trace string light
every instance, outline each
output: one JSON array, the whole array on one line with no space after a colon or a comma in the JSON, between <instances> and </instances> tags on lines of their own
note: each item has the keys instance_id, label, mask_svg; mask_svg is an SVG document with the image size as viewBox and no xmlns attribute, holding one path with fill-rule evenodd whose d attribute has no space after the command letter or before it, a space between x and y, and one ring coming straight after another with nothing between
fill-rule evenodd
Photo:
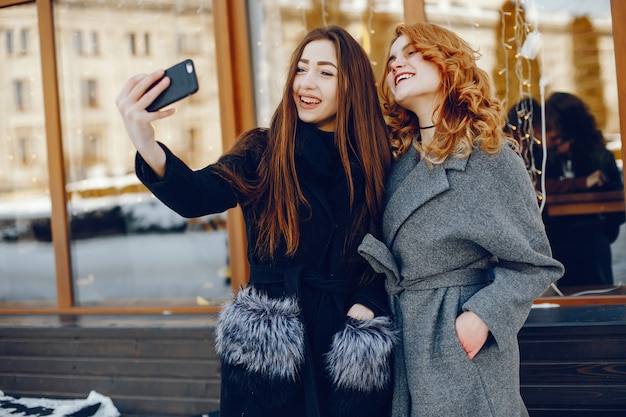
<instances>
[{"instance_id":1,"label":"string light","mask_svg":"<svg viewBox=\"0 0 626 417\"><path fill-rule=\"evenodd\" d=\"M533 26L526 20L525 11L521 0L515 0L513 12L502 10L501 16L502 22L502 44L505 55L505 67L497 73L505 76L505 91L503 102L506 105L510 96L511 76L517 80L517 95L518 99L516 106L517 121L509 121L508 126L518 139L527 169L532 181L538 187L537 196L542 211L545 203L545 181L542 174L545 168L546 151L544 143L533 135L533 119L541 116L533 113L532 104L533 97L532 90L533 84L531 80L533 73L530 61L535 59L542 45L537 23ZM537 168L535 145L543 146L541 169ZM507 36L506 29L507 19L513 17L513 36ZM508 51L512 51L514 60L513 71L509 71ZM545 133L545 117L541 117L542 127L542 138ZM543 91L540 84L541 104L540 106L543 114Z\"/></svg>"}]
</instances>

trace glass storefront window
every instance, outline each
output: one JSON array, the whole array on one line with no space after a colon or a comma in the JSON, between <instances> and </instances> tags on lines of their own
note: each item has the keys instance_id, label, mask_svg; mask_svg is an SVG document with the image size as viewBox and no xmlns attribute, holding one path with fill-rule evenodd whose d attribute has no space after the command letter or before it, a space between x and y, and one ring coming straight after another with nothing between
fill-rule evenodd
<instances>
[{"instance_id":1,"label":"glass storefront window","mask_svg":"<svg viewBox=\"0 0 626 417\"><path fill-rule=\"evenodd\" d=\"M3 115L0 119L0 307L24 305L40 308L54 307L56 303L56 285L54 269L54 250L51 243L37 240L39 227L49 220L51 205L49 191L46 137L44 126L44 114L37 14L35 3L0 8L0 61L2 65L0 72L0 111Z\"/></svg>"},{"instance_id":2,"label":"glass storefront window","mask_svg":"<svg viewBox=\"0 0 626 417\"><path fill-rule=\"evenodd\" d=\"M228 243L225 214L190 220L180 218L155 199L137 180L133 170L134 152L115 107L115 97L130 75L166 68L187 58L193 59L198 72L200 92L176 104L177 115L155 123L157 137L195 169L215 161L222 151L212 0L134 0L115 3L90 0L56 0L53 9L60 110L74 299L77 307L123 306L177 306L216 305L230 295ZM621 170L623 166L610 0L558 2L547 0L424 0L426 20L454 30L481 52L480 65L491 75L497 93L507 108L524 94L537 98L558 90L578 93L590 102ZM59 150L51 144L60 136L54 131L46 132L44 110L37 8L34 2L0 8L0 108L4 116L0 120L0 307L54 308L67 291L57 289L54 248L50 217L51 195L56 210L59 195L58 158L48 156ZM349 30L369 54L376 76L380 76L384 52L393 27L403 19L403 6L416 4L402 0L248 0L247 5L253 84L249 99L253 101L258 125L266 127L282 92L286 66L295 45L308 30L321 25L336 24ZM528 30L539 30L543 42L533 63L518 65L519 57L511 52L522 47ZM624 282L626 231L623 224L618 239L612 246L615 284ZM577 47L591 39L579 29L588 26L597 42L594 50ZM501 26L512 22L516 33L510 33ZM526 19L518 21L517 7L523 9ZM235 81L248 74L239 66ZM48 93L47 71L42 79ZM592 64L594 70L588 73L584 64Z\"/></svg>"},{"instance_id":3,"label":"glass storefront window","mask_svg":"<svg viewBox=\"0 0 626 417\"><path fill-rule=\"evenodd\" d=\"M154 123L156 136L193 168L200 168L216 160L221 153L221 142L212 9L210 0L166 1L126 1L122 3L57 0L54 7L62 132L66 173L74 297L76 306L187 306L216 304L231 294L228 271L228 246L224 214L189 220L179 216L157 200L139 183L134 172L135 152L115 106L115 98L128 78L136 74L167 68L189 57L194 61L200 87L197 93L176 104L177 112L173 117Z\"/></svg>"}]
</instances>

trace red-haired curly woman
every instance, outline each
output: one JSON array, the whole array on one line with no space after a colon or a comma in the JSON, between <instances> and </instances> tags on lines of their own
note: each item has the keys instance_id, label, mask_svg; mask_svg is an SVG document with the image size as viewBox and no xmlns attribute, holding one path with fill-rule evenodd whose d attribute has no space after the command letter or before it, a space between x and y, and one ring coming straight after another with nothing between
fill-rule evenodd
<instances>
[{"instance_id":1,"label":"red-haired curly woman","mask_svg":"<svg viewBox=\"0 0 626 417\"><path fill-rule=\"evenodd\" d=\"M477 54L466 42L449 30L432 24L398 25L389 49L380 92L396 161L387 185L382 241L368 234L359 249L377 271L386 273L392 311L402 337L395 351L395 379L392 416L407 417L474 416L520 417L528 415L519 389L519 354L516 336L526 319L534 299L563 274L563 266L552 258L532 183L513 140L502 134L504 116L498 101L493 98L487 74L476 65Z\"/></svg>"}]
</instances>

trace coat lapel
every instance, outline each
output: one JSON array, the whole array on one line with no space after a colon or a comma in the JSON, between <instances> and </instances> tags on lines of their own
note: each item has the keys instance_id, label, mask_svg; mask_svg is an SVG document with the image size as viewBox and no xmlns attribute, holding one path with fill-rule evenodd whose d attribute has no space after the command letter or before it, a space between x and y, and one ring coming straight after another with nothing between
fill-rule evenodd
<instances>
[{"instance_id":1,"label":"coat lapel","mask_svg":"<svg viewBox=\"0 0 626 417\"><path fill-rule=\"evenodd\" d=\"M419 155L417 151L413 146L411 149L404 154L400 159L396 161L387 181L385 202L386 206L395 193L398 187L402 184L404 180L411 171L414 170L419 161Z\"/></svg>"},{"instance_id":2,"label":"coat lapel","mask_svg":"<svg viewBox=\"0 0 626 417\"><path fill-rule=\"evenodd\" d=\"M409 216L428 201L449 189L449 185L447 173L448 169L464 170L467 163L467 158L448 158L442 163L431 167L424 161L420 164L417 150L412 149L398 161L390 177L388 187L389 197L383 217L384 238L387 246L391 247L399 229Z\"/></svg>"}]
</instances>

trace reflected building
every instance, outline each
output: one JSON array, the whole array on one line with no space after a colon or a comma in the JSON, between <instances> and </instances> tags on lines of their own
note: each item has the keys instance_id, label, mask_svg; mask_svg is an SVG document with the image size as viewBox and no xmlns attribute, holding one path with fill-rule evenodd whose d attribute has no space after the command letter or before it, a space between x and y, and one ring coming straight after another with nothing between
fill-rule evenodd
<instances>
[{"instance_id":1,"label":"reflected building","mask_svg":"<svg viewBox=\"0 0 626 417\"><path fill-rule=\"evenodd\" d=\"M177 104L177 123L156 122L157 136L166 140L172 138L171 145L190 165L198 167L215 160L221 153L221 142L215 61L214 32L209 1L164 2L160 1L125 2L122 8L102 1L54 1L59 96L67 182L73 182L91 178L120 176L132 172L134 153L115 106L115 97L127 79L132 75L170 66L186 58L192 58L198 70L201 88L197 94ZM0 161L0 189L4 191L46 187L47 169L41 162L46 160L45 133L37 24L27 9L12 7L0 13L0 34L2 41L0 80L5 86L0 108L5 116L0 122L0 151L4 156Z\"/></svg>"},{"instance_id":2,"label":"reflected building","mask_svg":"<svg viewBox=\"0 0 626 417\"><path fill-rule=\"evenodd\" d=\"M217 159L221 152L215 59L214 34L210 1L158 1L124 2L121 7L99 0L83 1L61 0L54 3L62 127L67 181L73 182L96 177L113 177L132 173L134 150L128 140L114 104L116 94L130 75L167 67L186 58L192 58L198 68L200 91L176 106L179 112L175 124L167 120L157 123L157 136L169 140L173 149L195 168ZM256 100L258 123L266 126L280 96L284 75L281 70L286 64L291 50L310 25L315 23L342 24L362 43L371 56L376 70L391 28L402 17L402 1L336 1L267 1L251 3L251 32L253 39L255 90L249 99ZM14 7L0 14L1 58L0 81L5 92L0 108L4 116L0 122L0 188L2 192L35 188L46 189L47 183L45 128L44 123L37 25L24 10ZM500 18L500 1L426 0L425 8L428 21L452 28L481 52L480 66L491 74L497 65L495 49L504 47L506 40L498 41L493 29ZM572 15L552 12L544 16L539 7L526 13L535 22L544 39L544 51L539 57L547 91L576 91L573 66L573 46L568 28ZM600 16L593 20L598 33L604 85L616 85L610 16ZM608 135L619 131L616 88L606 88L605 104L609 112L605 129ZM325 22L315 15L331 15ZM316 13L322 6L331 9Z\"/></svg>"}]
</instances>

